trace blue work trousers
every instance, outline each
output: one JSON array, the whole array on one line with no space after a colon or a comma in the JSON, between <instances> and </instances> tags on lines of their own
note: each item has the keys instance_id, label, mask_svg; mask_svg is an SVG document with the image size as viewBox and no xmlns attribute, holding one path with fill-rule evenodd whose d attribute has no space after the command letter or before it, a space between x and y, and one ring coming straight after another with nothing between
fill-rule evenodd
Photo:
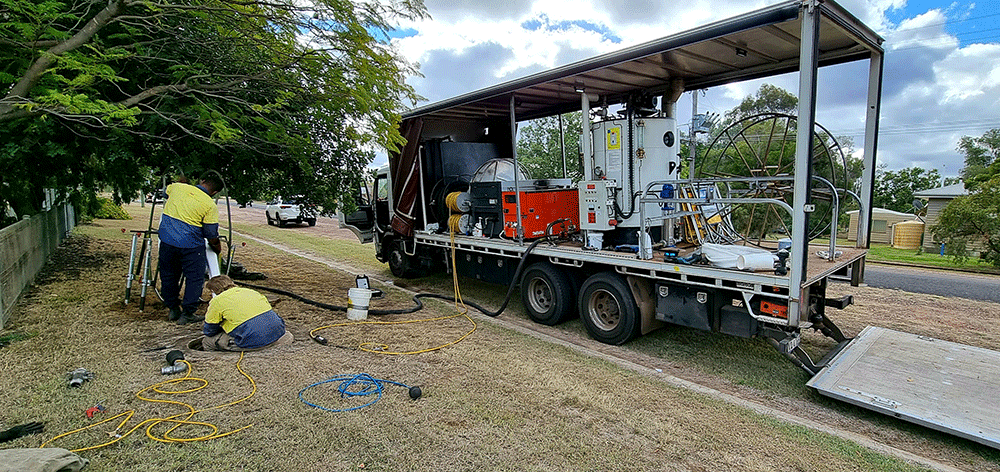
<instances>
[{"instance_id":1,"label":"blue work trousers","mask_svg":"<svg viewBox=\"0 0 1000 472\"><path fill-rule=\"evenodd\" d=\"M169 308L178 306L178 299L180 291L180 278L183 273L185 279L185 290L183 300L180 305L184 313L193 313L199 306L205 280L206 266L206 250L204 246L193 248L178 248L161 241L159 245L159 266L161 281L161 294L165 305Z\"/></svg>"}]
</instances>

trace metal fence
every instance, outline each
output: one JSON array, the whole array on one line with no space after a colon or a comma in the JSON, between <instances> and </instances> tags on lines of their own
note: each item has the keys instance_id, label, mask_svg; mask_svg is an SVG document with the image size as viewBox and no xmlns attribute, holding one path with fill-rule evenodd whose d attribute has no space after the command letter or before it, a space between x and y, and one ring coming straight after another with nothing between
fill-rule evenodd
<instances>
[{"instance_id":1,"label":"metal fence","mask_svg":"<svg viewBox=\"0 0 1000 472\"><path fill-rule=\"evenodd\" d=\"M52 208L47 211L22 220L10 226L0 229L0 329L5 325L17 301L23 292L33 281L53 251L75 225L76 215L71 205L66 204Z\"/></svg>"}]
</instances>

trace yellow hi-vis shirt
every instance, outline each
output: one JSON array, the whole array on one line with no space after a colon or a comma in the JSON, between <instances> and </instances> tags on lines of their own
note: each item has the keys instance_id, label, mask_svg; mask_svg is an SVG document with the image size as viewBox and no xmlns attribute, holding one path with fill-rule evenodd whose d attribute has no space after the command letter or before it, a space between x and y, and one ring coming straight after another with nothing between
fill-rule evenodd
<instances>
[{"instance_id":1,"label":"yellow hi-vis shirt","mask_svg":"<svg viewBox=\"0 0 1000 472\"><path fill-rule=\"evenodd\" d=\"M168 198L165 203L158 234L160 240L175 247L182 248L194 248L204 246L204 239L213 239L218 237L219 213L215 200L199 187L183 183L174 183L166 187Z\"/></svg>"},{"instance_id":2,"label":"yellow hi-vis shirt","mask_svg":"<svg viewBox=\"0 0 1000 472\"><path fill-rule=\"evenodd\" d=\"M214 324L220 324L225 333L230 333L236 328L245 322L259 315L273 310L265 296L254 290L241 287L235 287L226 290L211 300L205 317L205 323Z\"/></svg>"}]
</instances>

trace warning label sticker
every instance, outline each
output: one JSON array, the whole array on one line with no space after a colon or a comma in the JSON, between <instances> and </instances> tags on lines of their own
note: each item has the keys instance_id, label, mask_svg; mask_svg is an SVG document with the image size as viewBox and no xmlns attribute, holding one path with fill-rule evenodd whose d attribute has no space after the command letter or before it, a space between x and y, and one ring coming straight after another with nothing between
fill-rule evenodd
<instances>
[{"instance_id":1,"label":"warning label sticker","mask_svg":"<svg viewBox=\"0 0 1000 472\"><path fill-rule=\"evenodd\" d=\"M617 150L621 149L621 126L618 126L607 129L607 143L606 150Z\"/></svg>"}]
</instances>

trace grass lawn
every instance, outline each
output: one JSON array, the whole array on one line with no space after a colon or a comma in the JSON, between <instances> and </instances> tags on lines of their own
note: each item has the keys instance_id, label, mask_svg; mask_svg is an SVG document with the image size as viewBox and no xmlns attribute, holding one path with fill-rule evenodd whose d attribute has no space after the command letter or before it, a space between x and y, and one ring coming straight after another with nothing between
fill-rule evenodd
<instances>
[{"instance_id":1,"label":"grass lawn","mask_svg":"<svg viewBox=\"0 0 1000 472\"><path fill-rule=\"evenodd\" d=\"M0 351L0 384L5 385L0 404L7 425L36 420L46 421L46 433L18 439L7 447L35 447L59 434L95 424L92 429L55 441L52 446L78 450L113 441L115 431L125 437L111 445L79 453L92 461L89 470L112 471L157 470L213 471L332 470L514 470L725 470L906 471L923 469L832 436L778 421L710 397L673 387L607 362L481 321L470 338L444 349L408 356L377 355L356 348L362 342L383 342L401 350L438 345L470 329L465 319L395 325L360 324L323 330L329 346L308 340L309 329L344 322L342 313L328 312L283 296L272 301L297 339L291 346L245 355L188 352L196 379L142 394L159 402L143 401L136 393L168 378L159 374L165 352L198 335L198 327L165 322L166 310L153 300L142 313L134 303L122 304L130 237L119 230L142 228L142 218L128 222L99 220L81 227L56 253L13 314L6 330L23 334ZM341 303L354 276L259 244L242 248L238 258L251 269L269 274L265 282L328 303ZM296 398L302 388L335 375L362 372L423 387L424 396L415 402L401 389L389 386L379 403L355 412L333 413L308 407ZM192 421L177 428L170 437L212 439L186 442L163 440L172 424L154 420L187 411L185 403L199 410ZM312 402L335 408L355 406L330 387L310 391ZM453 314L452 306L433 302L423 312L378 319L385 322ZM95 378L77 389L68 389L63 374L79 366L95 371ZM390 288L384 307L408 307L408 296ZM448 291L448 280L429 278L415 282ZM83 412L99 402L107 409L91 421ZM119 427L120 418L97 424L134 409L135 418ZM962 459L983 464L983 457ZM333 256L345 250L330 246Z\"/></svg>"},{"instance_id":2,"label":"grass lawn","mask_svg":"<svg viewBox=\"0 0 1000 472\"><path fill-rule=\"evenodd\" d=\"M869 250L867 260L873 262L894 262L950 269L959 269L987 273L1000 274L1000 268L994 267L976 258L968 258L962 263L955 262L951 256L943 256L938 253L929 253L923 252L919 253L915 250L900 249L882 244L875 244Z\"/></svg>"}]
</instances>

